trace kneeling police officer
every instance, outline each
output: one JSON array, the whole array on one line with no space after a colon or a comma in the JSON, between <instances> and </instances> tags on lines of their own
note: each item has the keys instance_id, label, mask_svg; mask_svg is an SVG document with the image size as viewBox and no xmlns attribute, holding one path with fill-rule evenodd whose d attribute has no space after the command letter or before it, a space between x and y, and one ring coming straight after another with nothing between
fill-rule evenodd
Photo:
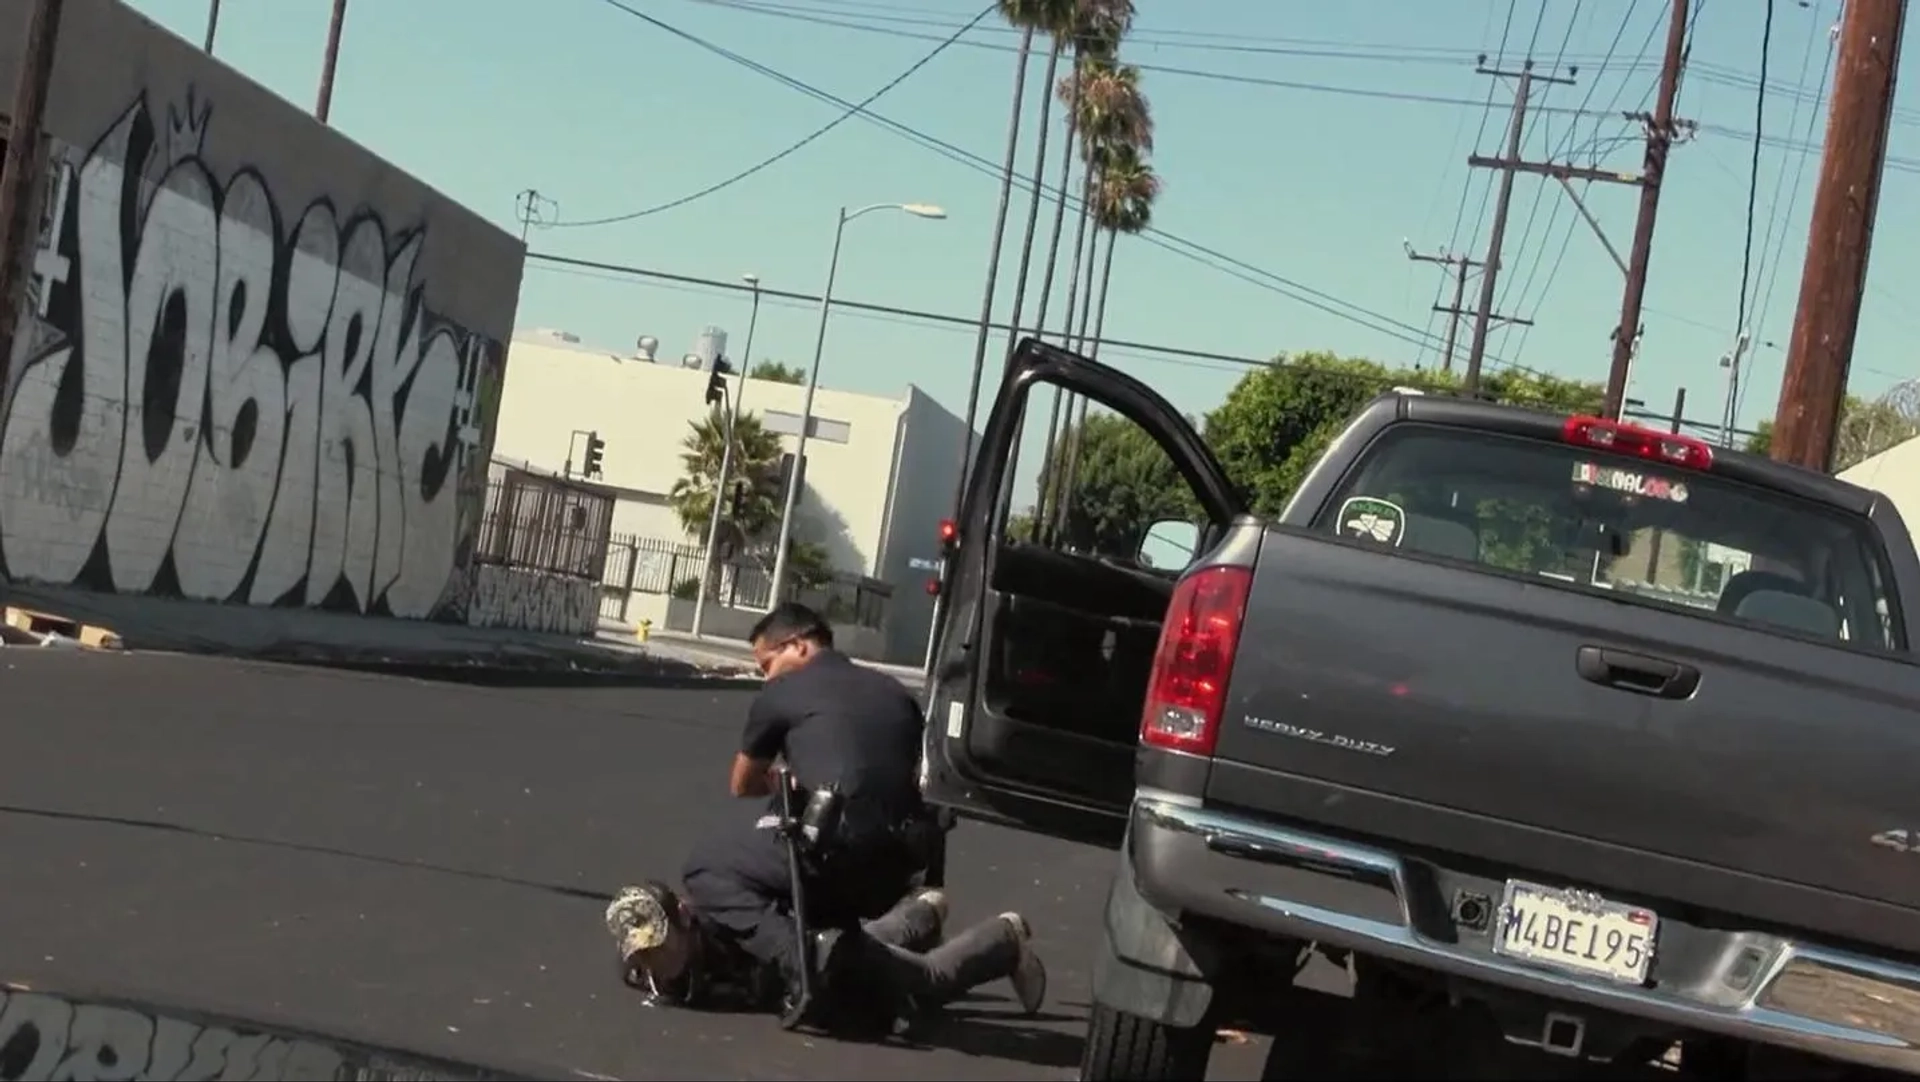
<instances>
[{"instance_id":1,"label":"kneeling police officer","mask_svg":"<svg viewBox=\"0 0 1920 1082\"><path fill-rule=\"evenodd\" d=\"M1025 1011L1039 1011L1047 979L1024 918L1010 912L944 939L945 898L939 891L914 891L914 878L924 867L942 829L921 800L917 778L924 715L910 693L893 677L857 664L834 648L832 629L807 606L787 602L760 619L748 638L766 683L752 704L729 780L735 797L774 797L762 814L727 818L695 846L683 868L683 895L656 883L622 891L606 913L631 979L690 1006L700 998L695 991L731 955L790 989L805 983L831 1002L838 989L881 989L899 1007L936 1005L993 980L1008 978ZM831 807L830 821L801 863L801 887L814 942L803 947L796 927L789 843L780 831L783 800ZM790 796L774 790L789 778L796 789Z\"/></svg>"}]
</instances>

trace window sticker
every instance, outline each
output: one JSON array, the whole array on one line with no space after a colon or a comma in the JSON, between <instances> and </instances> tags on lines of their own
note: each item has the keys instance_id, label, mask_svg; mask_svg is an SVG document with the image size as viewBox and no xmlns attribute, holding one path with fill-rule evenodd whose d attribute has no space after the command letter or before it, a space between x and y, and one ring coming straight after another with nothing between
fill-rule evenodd
<instances>
[{"instance_id":1,"label":"window sticker","mask_svg":"<svg viewBox=\"0 0 1920 1082\"><path fill-rule=\"evenodd\" d=\"M1572 480L1577 483L1596 486L1637 496L1683 503L1687 501L1689 494L1687 484L1662 477L1590 462L1575 463Z\"/></svg>"},{"instance_id":2,"label":"window sticker","mask_svg":"<svg viewBox=\"0 0 1920 1082\"><path fill-rule=\"evenodd\" d=\"M1356 496L1345 500L1336 519L1341 536L1399 546L1404 537L1406 515L1404 509L1392 501L1366 496Z\"/></svg>"}]
</instances>

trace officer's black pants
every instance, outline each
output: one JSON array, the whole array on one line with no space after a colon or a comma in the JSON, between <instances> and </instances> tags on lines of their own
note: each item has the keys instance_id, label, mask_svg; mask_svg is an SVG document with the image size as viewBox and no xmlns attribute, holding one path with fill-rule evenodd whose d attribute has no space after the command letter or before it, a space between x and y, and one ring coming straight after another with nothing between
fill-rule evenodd
<instances>
[{"instance_id":1,"label":"officer's black pants","mask_svg":"<svg viewBox=\"0 0 1920 1082\"><path fill-rule=\"evenodd\" d=\"M989 981L1013 975L1020 959L1021 942L1012 923L996 919L970 928L924 954L899 945L907 941L876 927L860 928L857 924L882 917L910 888L913 869L892 854L875 853L871 862L848 857L829 879L807 881L808 914L817 929L847 928L834 948L835 969L886 982L902 995L943 1002ZM776 832L744 823L719 833L695 848L682 875L688 901L751 956L791 977L798 972L800 952L792 918L786 911L792 897L786 845Z\"/></svg>"}]
</instances>

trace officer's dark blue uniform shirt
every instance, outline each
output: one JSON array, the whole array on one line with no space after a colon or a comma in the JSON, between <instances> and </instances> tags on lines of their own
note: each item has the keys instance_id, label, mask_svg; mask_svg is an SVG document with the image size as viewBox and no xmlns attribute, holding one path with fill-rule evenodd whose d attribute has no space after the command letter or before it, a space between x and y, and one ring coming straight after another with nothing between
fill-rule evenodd
<instances>
[{"instance_id":1,"label":"officer's dark blue uniform shirt","mask_svg":"<svg viewBox=\"0 0 1920 1082\"><path fill-rule=\"evenodd\" d=\"M892 873L911 874L887 853L890 830L921 808L917 776L923 715L909 692L893 677L859 665L837 651L825 650L803 667L767 682L750 708L740 748L749 758L767 762L783 755L796 779L807 788L835 785L844 795L840 834L854 868L873 857L878 863L838 886L870 893L842 897L839 904L863 916L876 916L897 900L908 881L891 882ZM763 824L768 805L746 800L729 809L694 848L682 870L688 884L701 883L697 903L704 909L756 915L772 900L791 893L786 845Z\"/></svg>"},{"instance_id":2,"label":"officer's dark blue uniform shirt","mask_svg":"<svg viewBox=\"0 0 1920 1082\"><path fill-rule=\"evenodd\" d=\"M849 815L904 814L918 801L917 771L924 718L913 696L893 677L859 665L838 651L824 650L805 666L768 682L750 708L740 750L754 760L769 761L783 754L796 780L809 789L833 784L843 794Z\"/></svg>"}]
</instances>

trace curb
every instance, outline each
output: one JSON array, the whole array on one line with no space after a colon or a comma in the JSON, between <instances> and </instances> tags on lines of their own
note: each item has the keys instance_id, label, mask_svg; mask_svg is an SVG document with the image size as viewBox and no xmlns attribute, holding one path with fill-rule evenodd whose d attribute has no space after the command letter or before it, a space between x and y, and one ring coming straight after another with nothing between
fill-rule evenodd
<instances>
[{"instance_id":1,"label":"curb","mask_svg":"<svg viewBox=\"0 0 1920 1082\"><path fill-rule=\"evenodd\" d=\"M395 655L378 652L333 651L303 644L246 651L194 651L200 653L258 661L490 687L619 687L724 690L756 688L765 683L759 675L736 669L712 668L654 658L627 661L593 656L558 656L534 653L495 655L482 660L468 654Z\"/></svg>"}]
</instances>

